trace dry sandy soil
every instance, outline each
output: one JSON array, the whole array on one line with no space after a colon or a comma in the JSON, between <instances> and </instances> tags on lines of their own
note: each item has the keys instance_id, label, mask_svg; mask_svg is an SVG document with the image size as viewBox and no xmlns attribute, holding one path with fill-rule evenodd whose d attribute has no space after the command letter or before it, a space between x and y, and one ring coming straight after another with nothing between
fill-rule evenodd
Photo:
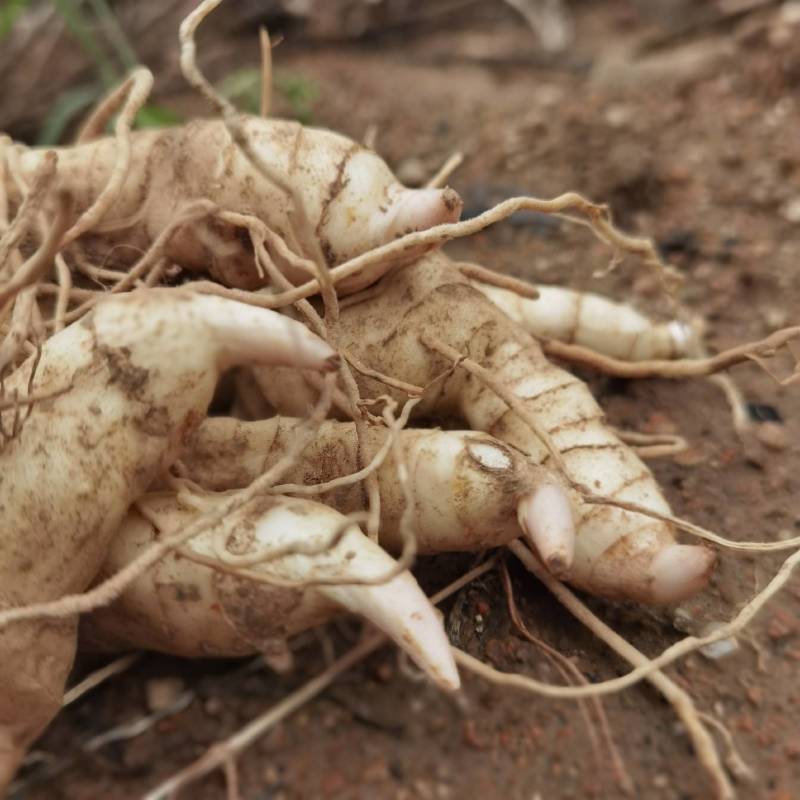
<instances>
[{"instance_id":1,"label":"dry sandy soil","mask_svg":"<svg viewBox=\"0 0 800 800\"><path fill-rule=\"evenodd\" d=\"M800 23L792 24L792 4L670 37L632 4L620 1L575 5L576 40L566 55L543 58L530 31L505 6L404 27L360 43L311 45L286 41L275 54L279 65L304 75L320 87L313 121L361 139L369 125L377 125L377 148L406 180L422 179L458 148L467 160L451 180L473 213L512 193L551 196L572 188L611 205L618 221L632 232L653 236L686 279L682 299L708 323L708 345L714 350L761 337L776 327L798 321L800 267ZM255 744L239 762L242 797L257 800L328 798L564 800L623 796L610 753L580 706L492 688L467 675L462 697L445 697L399 668L394 652L387 648L347 674L330 689ZM32 781L20 798L135 798L324 668L324 643L342 651L358 637L358 625L348 623L298 643L296 670L282 677L229 662L200 664L147 655L136 667L70 706L40 742L40 750L73 763L56 777ZM677 513L733 538L767 540L800 534L800 398L797 387L782 390L755 365L732 372L758 418L772 421L742 440L735 434L722 392L708 381L624 381L585 373L613 423L622 428L683 434L690 442L689 452L651 464ZM757 779L737 785L740 798L800 798L800 578L795 578L738 640L738 651L717 660L695 653L668 671L702 709L726 725ZM523 216L452 248L453 253L537 281L596 289L662 314L668 312L652 278L627 261L609 278L592 278L609 254L582 229L535 215ZM711 788L671 707L645 684L602 700L609 728L637 798L710 798ZM592 607L645 653L654 654L683 635L674 622L694 633L729 617L774 574L781 557L724 553L708 591L681 608L658 611L591 601ZM444 610L453 641L496 666L557 683L561 677L539 648L521 638L510 623L500 578L493 572L462 591ZM590 681L613 677L626 669L521 568L509 560L515 595L529 628L573 661ZM176 677L195 694L189 706L135 737L108 744L90 756L80 749L92 736L146 713L146 685L163 677ZM439 588L469 566L469 558L440 558L419 567L427 587ZM222 777L215 773L184 794L197 800L224 796ZM231 48L228 64L240 66L255 56L252 30ZM191 110L195 101L185 95L161 100Z\"/></svg>"}]
</instances>

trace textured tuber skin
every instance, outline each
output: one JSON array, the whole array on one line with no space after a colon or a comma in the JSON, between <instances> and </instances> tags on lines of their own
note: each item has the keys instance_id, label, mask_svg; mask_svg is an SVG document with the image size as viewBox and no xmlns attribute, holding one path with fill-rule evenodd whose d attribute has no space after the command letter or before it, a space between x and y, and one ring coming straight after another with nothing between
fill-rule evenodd
<instances>
[{"instance_id":1,"label":"textured tuber skin","mask_svg":"<svg viewBox=\"0 0 800 800\"><path fill-rule=\"evenodd\" d=\"M328 345L297 323L275 313L218 298L152 288L114 297L101 303L82 320L46 342L32 390L43 392L69 387L67 391L34 404L20 432L0 450L0 494L2 505L0 528L0 609L55 599L87 588L105 559L107 548L129 506L177 456L184 440L203 418L220 372L234 363L298 364L306 368L329 370L337 365L336 356ZM60 707L64 684L74 657L77 617L68 615L63 618L17 622L0 629L0 792L10 780L20 758ZM7 383L5 391L27 393L30 360ZM3 413L6 430L10 429L13 410Z\"/></svg>"},{"instance_id":2,"label":"textured tuber skin","mask_svg":"<svg viewBox=\"0 0 800 800\"><path fill-rule=\"evenodd\" d=\"M604 355L629 361L639 361L653 359L671 359L687 355L693 334L689 326L677 321L657 324L627 304L615 302L601 295L554 286L536 286L540 297L532 300L505 289L473 281L474 286L527 332L536 337L581 345Z\"/></svg>"},{"instance_id":3,"label":"textured tuber skin","mask_svg":"<svg viewBox=\"0 0 800 800\"><path fill-rule=\"evenodd\" d=\"M307 218L306 240L316 239L329 268L408 232L458 220L463 203L452 189L409 189L399 184L385 163L372 151L341 135L287 121L247 117L244 127L253 148L285 186L291 186L302 200ZM304 235L293 229L291 199L277 183L262 176L232 140L222 121L198 120L176 128L133 132L131 166L121 191L96 233L83 237L102 259L116 243L127 245L113 252L115 258L134 260L140 250L146 249L190 201L206 199L229 211L254 215L301 253ZM192 222L175 232L167 246L166 257L188 270L205 271L225 285L246 289L260 288L268 281L257 272L247 231L213 219ZM74 217L85 211L103 190L114 166L117 143L110 138L58 150L58 182L75 200ZM339 293L356 291L380 278L394 263L386 262L338 284ZM46 151L19 148L20 175L30 182ZM270 254L291 281L302 282L313 276L289 265L278 253ZM403 255L404 262L422 253L418 248ZM14 200L14 186L8 188Z\"/></svg>"},{"instance_id":4,"label":"textured tuber skin","mask_svg":"<svg viewBox=\"0 0 800 800\"><path fill-rule=\"evenodd\" d=\"M607 426L602 412L583 381L548 362L536 341L473 287L443 254L433 253L385 277L376 296L342 310L338 343L374 370L425 387L449 368L451 363L425 346L420 339L426 335L436 337L488 369L496 379L521 398L538 423L549 431L573 478L595 493L635 503L666 514L670 510L649 469ZM572 504L576 527L575 558L566 578L575 585L598 595L647 603L674 603L699 591L707 581L716 557L704 547L675 544L674 529L668 524L610 506L585 504L573 493ZM462 417L471 428L486 432L526 453L536 464L548 466L549 455L539 438L492 390L460 368L444 382L437 381L417 409L421 414L434 410ZM386 386L362 375L358 378L363 398L392 393Z\"/></svg>"},{"instance_id":5,"label":"textured tuber skin","mask_svg":"<svg viewBox=\"0 0 800 800\"><path fill-rule=\"evenodd\" d=\"M475 551L500 546L525 533L519 522L520 506L532 500L543 486L551 486L553 491L564 493L554 476L530 463L520 452L480 432L407 429L399 433L416 502L413 524L419 553L426 554L451 551ZM182 459L188 477L206 489L220 491L245 487L279 460L287 448L301 420L281 416L262 421L244 422L228 418L208 418L188 440ZM358 471L358 447L354 424L328 420L282 481L286 483L316 484L326 482ZM380 544L391 552L400 552L402 545L400 523L405 504L394 461L389 456L377 472L381 496ZM338 487L318 496L321 501L343 513L366 510L361 483ZM379 426L368 428L364 454L370 460L385 442L389 431ZM547 508L539 514L547 517Z\"/></svg>"},{"instance_id":6,"label":"textured tuber skin","mask_svg":"<svg viewBox=\"0 0 800 800\"><path fill-rule=\"evenodd\" d=\"M340 585L294 588L269 585L232 572L220 572L177 553L169 554L136 580L111 606L90 613L81 623L82 643L91 649L119 651L134 648L153 649L186 657L232 657L257 653L281 653L289 636L320 624L342 609L363 615L390 636L440 687L451 691L459 687L458 674L440 618L407 569L387 582L370 585L346 584L347 579L369 579L388 574L396 563L380 546L366 537L355 525L346 526L346 517L324 505L304 499L264 496L228 517L217 530L219 546L234 558L241 559L293 545L322 548L344 526L347 532L336 546L314 555L287 555L267 562L247 564L248 572L299 583L322 579L342 581ZM116 534L100 576L113 574L131 561L159 535L151 523L133 509ZM190 523L199 512L182 508L173 494L153 494L138 502L168 530ZM213 530L193 538L185 549L217 561Z\"/></svg>"}]
</instances>

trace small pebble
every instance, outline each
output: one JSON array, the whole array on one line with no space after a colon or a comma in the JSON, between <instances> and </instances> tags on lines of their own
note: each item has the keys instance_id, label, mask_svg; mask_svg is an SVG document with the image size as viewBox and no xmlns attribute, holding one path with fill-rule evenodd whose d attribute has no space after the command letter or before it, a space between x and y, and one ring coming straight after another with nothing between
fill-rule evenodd
<instances>
[{"instance_id":1,"label":"small pebble","mask_svg":"<svg viewBox=\"0 0 800 800\"><path fill-rule=\"evenodd\" d=\"M767 625L766 630L768 637L773 641L779 641L790 637L796 633L800 628L800 624L791 613L784 609L777 609L771 617Z\"/></svg>"},{"instance_id":2,"label":"small pebble","mask_svg":"<svg viewBox=\"0 0 800 800\"><path fill-rule=\"evenodd\" d=\"M713 660L717 660L728 656L738 651L739 645L735 637L729 637L704 646L699 649L699 652L707 658ZM703 627L699 634L702 637L710 634L722 627L725 624L721 622L712 622Z\"/></svg>"},{"instance_id":3,"label":"small pebble","mask_svg":"<svg viewBox=\"0 0 800 800\"><path fill-rule=\"evenodd\" d=\"M800 223L800 197L791 200L784 204L781 210L784 219L792 223Z\"/></svg>"},{"instance_id":4,"label":"small pebble","mask_svg":"<svg viewBox=\"0 0 800 800\"><path fill-rule=\"evenodd\" d=\"M763 699L763 690L759 687L754 686L748 688L746 693L749 701L756 707L760 707L762 703Z\"/></svg>"},{"instance_id":5,"label":"small pebble","mask_svg":"<svg viewBox=\"0 0 800 800\"><path fill-rule=\"evenodd\" d=\"M756 434L759 441L766 447L773 450L780 451L784 450L788 447L789 442L786 430L784 426L777 422L768 421L760 423L756 430Z\"/></svg>"},{"instance_id":6,"label":"small pebble","mask_svg":"<svg viewBox=\"0 0 800 800\"><path fill-rule=\"evenodd\" d=\"M788 0L781 5L780 16L782 22L787 25L800 25L800 3L796 0Z\"/></svg>"},{"instance_id":7,"label":"small pebble","mask_svg":"<svg viewBox=\"0 0 800 800\"><path fill-rule=\"evenodd\" d=\"M221 712L223 708L223 704L220 698L216 697L210 697L205 701L204 708L206 714L210 716L218 716Z\"/></svg>"},{"instance_id":8,"label":"small pebble","mask_svg":"<svg viewBox=\"0 0 800 800\"><path fill-rule=\"evenodd\" d=\"M268 786L276 786L280 781L280 774L277 768L273 765L266 765L262 771L261 778L264 784Z\"/></svg>"},{"instance_id":9,"label":"small pebble","mask_svg":"<svg viewBox=\"0 0 800 800\"><path fill-rule=\"evenodd\" d=\"M167 677L163 678L154 678L147 681L145 685L145 694L147 707L152 712L156 712L166 710L173 706L184 689L184 683L181 679L173 677Z\"/></svg>"},{"instance_id":10,"label":"small pebble","mask_svg":"<svg viewBox=\"0 0 800 800\"><path fill-rule=\"evenodd\" d=\"M786 309L771 306L762 310L762 314L767 327L770 331L787 326L789 319L789 315Z\"/></svg>"},{"instance_id":11,"label":"small pebble","mask_svg":"<svg viewBox=\"0 0 800 800\"><path fill-rule=\"evenodd\" d=\"M605 120L610 127L618 129L626 127L631 121L634 115L634 110L631 106L622 104L613 104L606 109L605 114Z\"/></svg>"}]
</instances>

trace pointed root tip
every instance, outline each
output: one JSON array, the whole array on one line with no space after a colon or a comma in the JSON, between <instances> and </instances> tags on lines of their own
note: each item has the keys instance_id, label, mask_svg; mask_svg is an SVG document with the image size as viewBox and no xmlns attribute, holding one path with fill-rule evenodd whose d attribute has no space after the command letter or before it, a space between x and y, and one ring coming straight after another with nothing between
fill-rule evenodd
<instances>
[{"instance_id":1,"label":"pointed root tip","mask_svg":"<svg viewBox=\"0 0 800 800\"><path fill-rule=\"evenodd\" d=\"M666 604L679 602L699 592L707 583L716 563L716 554L705 546L673 544L666 547L658 553L651 563L650 568L652 601L656 603Z\"/></svg>"},{"instance_id":2,"label":"pointed root tip","mask_svg":"<svg viewBox=\"0 0 800 800\"><path fill-rule=\"evenodd\" d=\"M447 691L458 691L461 687L461 682L457 667L454 660L449 661L443 661L438 664L429 663L425 669L426 673L440 689Z\"/></svg>"},{"instance_id":3,"label":"pointed root tip","mask_svg":"<svg viewBox=\"0 0 800 800\"><path fill-rule=\"evenodd\" d=\"M334 353L325 360L322 371L328 372L332 372L337 370L341 367L342 361L340 354Z\"/></svg>"},{"instance_id":4,"label":"pointed root tip","mask_svg":"<svg viewBox=\"0 0 800 800\"><path fill-rule=\"evenodd\" d=\"M351 612L362 615L394 641L440 688L452 691L459 688L460 680L457 668L441 617L419 586L411 573L406 570L386 583L363 586L352 585L321 587L317 590ZM385 554L386 564L392 564L389 556Z\"/></svg>"},{"instance_id":5,"label":"pointed root tip","mask_svg":"<svg viewBox=\"0 0 800 800\"><path fill-rule=\"evenodd\" d=\"M552 575L558 578L566 577L569 573L573 559L573 553L565 549L563 550L549 553L543 560L544 564Z\"/></svg>"},{"instance_id":6,"label":"pointed root tip","mask_svg":"<svg viewBox=\"0 0 800 800\"><path fill-rule=\"evenodd\" d=\"M523 531L550 572L558 578L567 576L573 564L575 545L575 528L570 500L565 490L555 483L546 483L522 497L518 506L518 518Z\"/></svg>"},{"instance_id":7,"label":"pointed root tip","mask_svg":"<svg viewBox=\"0 0 800 800\"><path fill-rule=\"evenodd\" d=\"M456 191L449 187L445 187L441 192L441 200L446 212L446 218L442 221L449 222L456 222L460 219L464 204L462 198Z\"/></svg>"},{"instance_id":8,"label":"pointed root tip","mask_svg":"<svg viewBox=\"0 0 800 800\"><path fill-rule=\"evenodd\" d=\"M424 607L414 611L410 606L403 611L397 610L399 631L389 624L382 629L403 649L440 689L448 691L457 691L461 684L457 666L445 632L441 615L425 598ZM405 615L405 623L400 621Z\"/></svg>"},{"instance_id":9,"label":"pointed root tip","mask_svg":"<svg viewBox=\"0 0 800 800\"><path fill-rule=\"evenodd\" d=\"M441 224L457 222L460 218L463 202L458 193L448 187L444 189L423 189L409 190L398 212L395 225L401 232L409 229L424 230Z\"/></svg>"}]
</instances>

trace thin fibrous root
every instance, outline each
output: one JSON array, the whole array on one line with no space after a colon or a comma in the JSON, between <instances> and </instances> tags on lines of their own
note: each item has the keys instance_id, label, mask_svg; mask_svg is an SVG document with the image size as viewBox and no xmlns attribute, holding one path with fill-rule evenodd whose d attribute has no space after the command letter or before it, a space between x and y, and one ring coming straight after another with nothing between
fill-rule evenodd
<instances>
[{"instance_id":1,"label":"thin fibrous root","mask_svg":"<svg viewBox=\"0 0 800 800\"><path fill-rule=\"evenodd\" d=\"M727 751L725 758L726 764L732 775L742 782L751 783L756 779L756 774L743 758L736 747L733 737L729 729L719 720L710 714L699 712L700 719L718 732L724 741Z\"/></svg>"},{"instance_id":2,"label":"thin fibrous root","mask_svg":"<svg viewBox=\"0 0 800 800\"><path fill-rule=\"evenodd\" d=\"M44 400L48 400L70 391L72 385L70 384L53 390L25 395L17 395L13 392L11 397L0 397L0 412L15 407L25 407Z\"/></svg>"},{"instance_id":3,"label":"thin fibrous root","mask_svg":"<svg viewBox=\"0 0 800 800\"><path fill-rule=\"evenodd\" d=\"M318 428L327 415L335 373L329 373L326 379L325 388L317 405L302 428L298 430L288 451L274 466L244 489L234 493L223 500L212 509L182 528L145 549L123 569L84 593L67 595L55 600L6 609L0 612L0 629L16 621L41 618L61 618L90 611L109 604L153 564L200 533L213 527L236 510L241 508L276 483L293 465L296 459L315 436Z\"/></svg>"},{"instance_id":4,"label":"thin fibrous root","mask_svg":"<svg viewBox=\"0 0 800 800\"><path fill-rule=\"evenodd\" d=\"M19 292L14 300L10 327L0 346L0 375L4 375L5 369L14 363L32 331L34 310L36 306L36 287L27 287Z\"/></svg>"},{"instance_id":5,"label":"thin fibrous root","mask_svg":"<svg viewBox=\"0 0 800 800\"><path fill-rule=\"evenodd\" d=\"M635 503L595 494L584 489L581 493L583 502L591 504L615 506L628 511L669 523L690 534L732 550L758 552L770 552L792 550L800 547L800 536L784 540L768 541L764 542L754 541L737 541L723 537L705 528L673 515L659 512Z\"/></svg>"},{"instance_id":6,"label":"thin fibrous root","mask_svg":"<svg viewBox=\"0 0 800 800\"><path fill-rule=\"evenodd\" d=\"M549 355L586 366L616 377L629 378L647 378L652 377L675 379L711 375L748 360L755 361L783 387L800 380L800 365L796 365L792 375L781 379L765 368L764 359L774 356L781 347L788 346L789 342L800 338L800 326L792 326L777 331L758 341L737 346L712 356L700 358L669 360L650 360L630 362L612 358L580 346L549 340L542 343L544 351Z\"/></svg>"},{"instance_id":7,"label":"thin fibrous root","mask_svg":"<svg viewBox=\"0 0 800 800\"><path fill-rule=\"evenodd\" d=\"M179 790L216 769L222 768L229 778L230 764L234 763L237 756L272 727L289 716L327 688L337 677L364 659L388 641L383 633L375 633L370 635L330 665L321 673L262 714L232 736L212 746L200 758L159 785L145 795L144 800L166 800L175 796ZM494 568L496 561L494 557L467 573L431 597L431 603L437 604L476 578Z\"/></svg>"},{"instance_id":8,"label":"thin fibrous root","mask_svg":"<svg viewBox=\"0 0 800 800\"><path fill-rule=\"evenodd\" d=\"M639 256L647 265L657 268L664 274L671 274L670 269L659 260L651 241L628 236L616 230L605 218L608 209L592 203L576 193L569 192L549 200L526 197L509 198L478 216L461 222L441 224L421 231L412 232L351 259L328 271L327 275L332 286L362 272L372 266L401 258L409 251L424 247L437 247L451 240L475 234L520 210L530 210L554 214L566 208L576 208L589 217L589 224L600 240L608 244L618 252L626 252ZM321 292L320 279L314 279L283 293L279 304L269 295L225 288L210 282L198 282L191 285L195 290L214 293L249 304L272 308L290 304Z\"/></svg>"},{"instance_id":9,"label":"thin fibrous root","mask_svg":"<svg viewBox=\"0 0 800 800\"><path fill-rule=\"evenodd\" d=\"M556 466L563 475L569 479L569 473L562 456L547 430L540 426L520 398L494 378L489 370L479 364L471 358L466 357L457 350L436 337L428 335L422 335L419 340L427 347L439 353L452 362L455 367L461 367L477 378L499 396L531 429L546 448Z\"/></svg>"},{"instance_id":10,"label":"thin fibrous root","mask_svg":"<svg viewBox=\"0 0 800 800\"><path fill-rule=\"evenodd\" d=\"M616 434L620 440L631 446L640 458L647 459L652 459L672 456L684 452L688 449L688 443L684 438L678 435L666 434L645 434L638 432L615 429Z\"/></svg>"},{"instance_id":11,"label":"thin fibrous root","mask_svg":"<svg viewBox=\"0 0 800 800\"><path fill-rule=\"evenodd\" d=\"M308 255L317 267L317 278L323 295L334 292L319 240L315 235L301 196L293 184L284 180L261 156L253 146L244 128L242 117L232 103L220 94L204 76L197 65L195 35L197 28L210 13L219 6L222 0L204 0L181 23L179 34L181 70L188 83L194 87L212 106L220 115L232 139L255 169L266 179L283 191L291 202L290 220L293 228L292 233L301 254Z\"/></svg>"},{"instance_id":12,"label":"thin fibrous root","mask_svg":"<svg viewBox=\"0 0 800 800\"><path fill-rule=\"evenodd\" d=\"M525 281L486 268L480 265L464 262L457 262L455 265L464 276L470 279L511 291L523 298L534 300L540 298L540 293L536 287Z\"/></svg>"},{"instance_id":13,"label":"thin fibrous root","mask_svg":"<svg viewBox=\"0 0 800 800\"><path fill-rule=\"evenodd\" d=\"M325 316L324 321L307 299L296 299L295 307L306 319L311 329L336 348L338 337L337 325L339 316L337 296L331 284L321 284ZM244 215L237 218L237 222L248 230L257 260L265 271L285 294L291 290L291 284L275 265L265 246L265 241L270 237L270 232L261 220ZM359 467L366 465L366 422L363 410L360 406L361 399L356 380L346 360L342 359L339 373L348 404L348 413L355 423L358 442ZM368 536L377 542L380 516L380 494L376 473L370 473L365 478L364 485L369 513L366 524ZM325 266L320 266L321 273L329 274Z\"/></svg>"},{"instance_id":14,"label":"thin fibrous root","mask_svg":"<svg viewBox=\"0 0 800 800\"><path fill-rule=\"evenodd\" d=\"M720 800L731 800L736 796L733 787L723 768L713 740L699 718L696 708L690 696L673 681L659 671L655 671L646 678L670 703L683 723L698 757L713 783L716 797ZM517 541L507 545L523 563L556 597L565 607L596 635L620 655L635 666L649 666L651 661L590 611L571 590L550 575L546 569L521 542Z\"/></svg>"},{"instance_id":15,"label":"thin fibrous root","mask_svg":"<svg viewBox=\"0 0 800 800\"><path fill-rule=\"evenodd\" d=\"M106 215L119 195L128 173L132 153L131 130L136 115L148 98L153 82L153 75L148 69L141 67L134 71L123 85L126 89L127 98L115 124L115 135L117 148L115 162L107 183L90 207L84 211L62 238L61 248L65 247L96 226Z\"/></svg>"},{"instance_id":16,"label":"thin fibrous root","mask_svg":"<svg viewBox=\"0 0 800 800\"><path fill-rule=\"evenodd\" d=\"M74 702L82 696L107 680L125 671L135 664L142 656L141 651L120 656L102 667L92 672L65 693L62 702L64 707Z\"/></svg>"},{"instance_id":17,"label":"thin fibrous root","mask_svg":"<svg viewBox=\"0 0 800 800\"><path fill-rule=\"evenodd\" d=\"M208 200L197 200L186 206L160 233L147 250L130 270L115 276L116 283L106 291L96 292L77 307L64 314L63 321L68 324L79 319L89 311L101 300L111 294L122 293L135 287L138 281L151 271L159 267L159 262L170 240L177 230L187 224L212 215L220 210ZM55 326L55 319L51 325Z\"/></svg>"},{"instance_id":18,"label":"thin fibrous root","mask_svg":"<svg viewBox=\"0 0 800 800\"><path fill-rule=\"evenodd\" d=\"M500 573L507 600L509 615L518 633L537 647L548 657L568 683L570 676L583 686L590 685L583 673L572 660L531 633L520 614L515 601L511 580L505 560L500 559ZM587 699L593 708L599 724L600 730L610 756L617 783L623 792L630 796L634 794L635 787L613 738L607 716L600 698L595 696ZM596 737L589 704L583 700L578 700L594 747ZM598 767L603 768L602 758L598 757Z\"/></svg>"},{"instance_id":19,"label":"thin fibrous root","mask_svg":"<svg viewBox=\"0 0 800 800\"><path fill-rule=\"evenodd\" d=\"M374 379L385 385L399 390L411 397L421 397L424 391L424 388L392 377L384 374L367 366L356 357L347 351L342 351L341 355L356 371L366 376Z\"/></svg>"},{"instance_id":20,"label":"thin fibrous root","mask_svg":"<svg viewBox=\"0 0 800 800\"><path fill-rule=\"evenodd\" d=\"M266 28L262 26L259 29L259 40L261 60L260 93L259 113L261 117L268 117L271 109L272 89L272 47L269 34Z\"/></svg>"},{"instance_id":21,"label":"thin fibrous root","mask_svg":"<svg viewBox=\"0 0 800 800\"><path fill-rule=\"evenodd\" d=\"M54 151L48 151L44 155L33 177L32 183L19 208L14 219L2 233L0 237L0 276L8 277L14 270L12 263L11 255L28 235L35 223L41 206L47 196L56 177L58 158Z\"/></svg>"},{"instance_id":22,"label":"thin fibrous root","mask_svg":"<svg viewBox=\"0 0 800 800\"><path fill-rule=\"evenodd\" d=\"M67 194L60 193L54 220L37 250L15 271L7 281L0 286L0 306L18 294L21 290L38 282L44 275L46 270L51 267L58 251L61 238L68 225L69 213L72 205L71 198Z\"/></svg>"},{"instance_id":23,"label":"thin fibrous root","mask_svg":"<svg viewBox=\"0 0 800 800\"><path fill-rule=\"evenodd\" d=\"M645 661L634 662L635 668L625 675L584 686L574 687L555 686L522 675L501 673L485 665L482 666L483 673L495 682L520 687L549 698L560 699L576 699L602 696L618 692L646 679L650 680L654 674L687 655L713 643L739 635L772 598L785 586L800 561L800 549L786 559L779 570L767 585L745 605L733 619L704 636L688 636L665 649L660 655ZM531 564L540 564L529 550L518 540L507 545L536 576L540 577ZM562 586L564 592L571 592L548 573L548 577L552 584Z\"/></svg>"},{"instance_id":24,"label":"thin fibrous root","mask_svg":"<svg viewBox=\"0 0 800 800\"><path fill-rule=\"evenodd\" d=\"M425 185L428 188L439 188L444 186L449 178L458 168L464 160L464 154L459 151L452 153L440 168L429 180Z\"/></svg>"}]
</instances>

